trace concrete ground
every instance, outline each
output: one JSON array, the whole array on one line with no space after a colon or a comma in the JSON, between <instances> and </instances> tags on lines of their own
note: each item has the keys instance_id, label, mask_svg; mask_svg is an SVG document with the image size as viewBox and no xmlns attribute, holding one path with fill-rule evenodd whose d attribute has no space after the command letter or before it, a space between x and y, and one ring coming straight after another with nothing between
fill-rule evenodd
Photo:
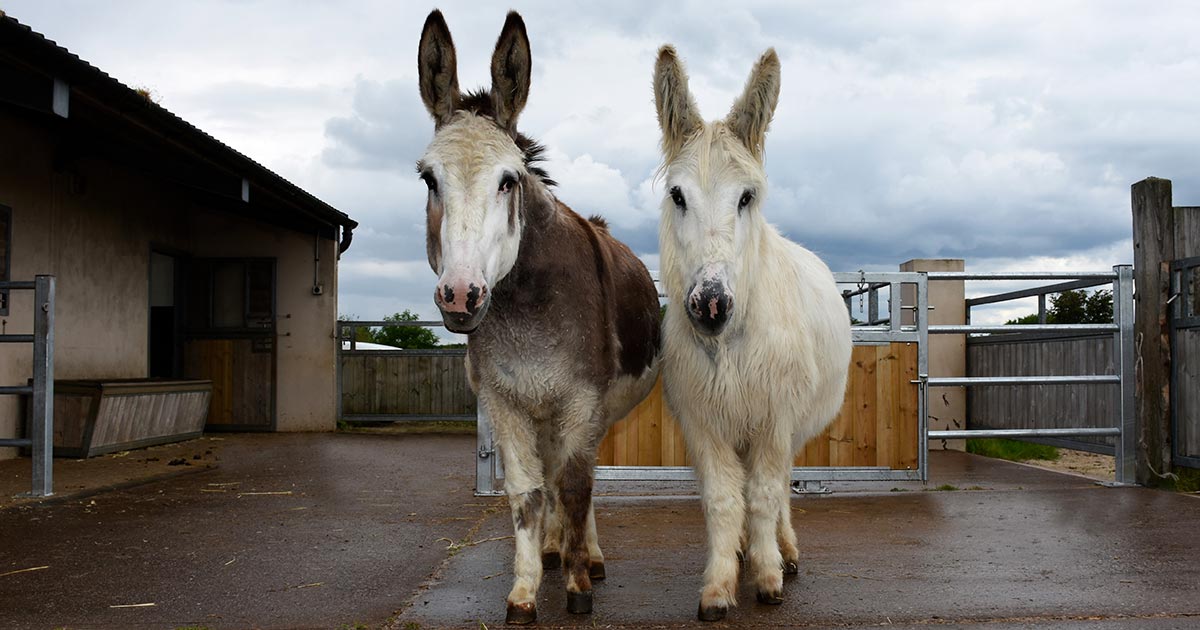
<instances>
[{"instance_id":1,"label":"concrete ground","mask_svg":"<svg viewBox=\"0 0 1200 630\"><path fill-rule=\"evenodd\" d=\"M502 624L511 571L511 522L504 501L473 497L473 435L292 435L232 435L170 447L201 458L163 473L148 461L140 478L129 463L154 457L141 450L122 457L59 464L64 488L76 493L38 502L8 502L0 506L0 628L377 628L492 627ZM786 582L783 606L755 604L752 589L743 587L739 605L719 627L792 627L1200 628L1200 499L1138 488L1103 489L1088 479L959 453L934 452L930 484L835 485L833 495L795 497L792 509L802 548L802 573ZM560 571L547 572L539 598L539 626L693 627L704 556L704 525L693 485L605 484L598 486L597 516L609 579L597 584L592 616L566 615ZM10 491L29 460L0 461L0 491Z\"/></svg>"}]
</instances>

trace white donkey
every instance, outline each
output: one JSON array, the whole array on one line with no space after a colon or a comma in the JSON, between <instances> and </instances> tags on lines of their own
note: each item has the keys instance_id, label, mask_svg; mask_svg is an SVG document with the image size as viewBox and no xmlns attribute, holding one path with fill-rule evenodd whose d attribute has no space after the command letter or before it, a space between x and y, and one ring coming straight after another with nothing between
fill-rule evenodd
<instances>
[{"instance_id":1,"label":"white donkey","mask_svg":"<svg viewBox=\"0 0 1200 630\"><path fill-rule=\"evenodd\" d=\"M797 573L799 557L790 513L789 484L793 454L831 422L843 401L851 348L850 321L830 270L816 255L783 237L761 214L767 183L762 160L765 136L780 91L780 63L774 50L767 50L755 64L743 93L724 120L704 123L688 88L686 71L671 46L659 50L654 77L656 107L662 133L665 184L669 194L662 205L660 244L662 277L670 302L665 321L663 375L667 402L680 422L702 487L702 500L707 524L709 554L699 608L700 620L720 620L735 603L742 532L746 533L751 571L760 603L781 604L783 573Z\"/></svg>"}]
</instances>

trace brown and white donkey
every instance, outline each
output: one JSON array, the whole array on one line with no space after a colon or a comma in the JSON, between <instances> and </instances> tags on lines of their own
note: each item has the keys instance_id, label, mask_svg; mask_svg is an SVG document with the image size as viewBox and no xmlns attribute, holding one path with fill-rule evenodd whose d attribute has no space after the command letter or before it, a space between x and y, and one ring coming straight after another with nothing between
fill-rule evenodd
<instances>
[{"instance_id":1,"label":"brown and white donkey","mask_svg":"<svg viewBox=\"0 0 1200 630\"><path fill-rule=\"evenodd\" d=\"M607 429L645 397L657 378L660 331L658 295L647 269L627 247L612 237L601 218L584 219L556 198L548 175L537 165L542 147L517 131L517 117L525 105L530 86L530 47L524 23L517 13L509 12L491 60L491 90L460 93L457 82L455 46L441 12L434 10L425 21L418 53L420 94L435 123L435 136L417 166L427 186L427 248L430 265L438 275L434 297L448 330L468 334L467 372L478 399L492 419L505 470L505 483L515 530L514 582L507 600L507 623L529 623L536 619L536 596L544 565L562 564L570 613L589 613L592 607L591 580L604 578L603 556L597 542L592 494L596 450Z\"/></svg>"}]
</instances>

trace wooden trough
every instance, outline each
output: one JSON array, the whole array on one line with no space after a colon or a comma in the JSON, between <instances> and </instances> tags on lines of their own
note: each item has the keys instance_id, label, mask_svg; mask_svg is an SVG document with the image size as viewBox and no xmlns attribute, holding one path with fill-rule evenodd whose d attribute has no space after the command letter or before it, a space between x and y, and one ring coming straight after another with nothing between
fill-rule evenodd
<instances>
[{"instance_id":1,"label":"wooden trough","mask_svg":"<svg viewBox=\"0 0 1200 630\"><path fill-rule=\"evenodd\" d=\"M207 417L212 393L212 381L200 380L123 379L119 380L64 380L55 382L54 411L54 456L85 458L117 451L191 439L202 435Z\"/></svg>"}]
</instances>

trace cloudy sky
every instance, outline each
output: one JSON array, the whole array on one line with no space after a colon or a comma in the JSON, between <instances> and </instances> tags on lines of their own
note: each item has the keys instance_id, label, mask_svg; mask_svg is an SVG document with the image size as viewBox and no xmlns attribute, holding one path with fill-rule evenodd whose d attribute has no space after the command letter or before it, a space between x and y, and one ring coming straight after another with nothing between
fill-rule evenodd
<instances>
[{"instance_id":1,"label":"cloudy sky","mask_svg":"<svg viewBox=\"0 0 1200 630\"><path fill-rule=\"evenodd\" d=\"M968 270L1101 270L1132 261L1129 185L1149 175L1173 179L1176 205L1200 205L1200 4L1181 2L738 2L556 2L511 2L527 22L533 53L532 91L520 128L549 146L549 172L560 183L558 196L582 214L600 213L651 267L657 266L657 214L662 193L652 178L659 159L650 77L656 48L672 41L688 64L693 91L706 118L723 118L761 50L774 45L782 60L784 86L765 152L770 188L764 212L790 237L820 254L836 270L888 270L913 257L965 257ZM443 9L458 47L460 86L484 86L490 55L508 6L496 3L230 1L216 2L0 0L0 8L129 85L151 88L160 104L351 215L362 224L341 264L341 312L373 319L408 307L427 317L435 315L423 242L424 187L412 170L433 132L417 92L415 55L423 18L434 5ZM991 312L996 319L1031 308L1026 304Z\"/></svg>"}]
</instances>

